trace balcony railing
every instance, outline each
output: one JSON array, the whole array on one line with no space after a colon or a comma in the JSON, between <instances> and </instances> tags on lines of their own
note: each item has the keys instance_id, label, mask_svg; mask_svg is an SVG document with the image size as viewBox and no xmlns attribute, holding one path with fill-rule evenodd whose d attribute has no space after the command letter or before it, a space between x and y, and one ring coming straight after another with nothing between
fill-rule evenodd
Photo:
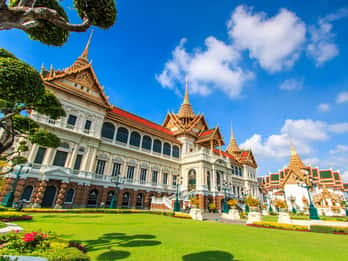
<instances>
[{"instance_id":1,"label":"balcony railing","mask_svg":"<svg viewBox=\"0 0 348 261\"><path fill-rule=\"evenodd\" d=\"M29 173L34 174L39 174L41 175L52 168L56 168L58 170L63 170L59 173L65 172L68 177L77 177L83 179L87 179L96 181L100 181L114 183L110 180L116 176L98 174L91 172L79 170L67 168L54 166L50 165L51 166L36 164L30 166ZM121 177L121 184L128 185L133 185L137 186L153 188L167 190L174 190L176 189L175 185L160 184L149 181L134 179L128 179L125 177ZM51 171L49 175L55 175Z\"/></svg>"}]
</instances>

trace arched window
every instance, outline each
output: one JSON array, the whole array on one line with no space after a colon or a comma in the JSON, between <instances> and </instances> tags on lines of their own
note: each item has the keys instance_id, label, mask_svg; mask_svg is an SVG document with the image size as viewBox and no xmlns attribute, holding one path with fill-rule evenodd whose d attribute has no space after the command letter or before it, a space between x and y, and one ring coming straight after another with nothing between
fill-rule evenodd
<instances>
[{"instance_id":1,"label":"arched window","mask_svg":"<svg viewBox=\"0 0 348 261\"><path fill-rule=\"evenodd\" d=\"M130 203L130 194L127 192L125 192L122 197L122 207L128 208Z\"/></svg>"},{"instance_id":2,"label":"arched window","mask_svg":"<svg viewBox=\"0 0 348 261\"><path fill-rule=\"evenodd\" d=\"M70 188L67 192L66 194L64 203L72 203L73 201L74 193L74 189Z\"/></svg>"},{"instance_id":3,"label":"arched window","mask_svg":"<svg viewBox=\"0 0 348 261\"><path fill-rule=\"evenodd\" d=\"M144 137L143 135L142 148L144 149L151 150L152 141L151 137L150 137L146 135Z\"/></svg>"},{"instance_id":4,"label":"arched window","mask_svg":"<svg viewBox=\"0 0 348 261\"><path fill-rule=\"evenodd\" d=\"M171 145L168 143L164 143L163 148L163 154L170 156L171 152Z\"/></svg>"},{"instance_id":5,"label":"arched window","mask_svg":"<svg viewBox=\"0 0 348 261\"><path fill-rule=\"evenodd\" d=\"M113 140L115 129L114 125L112 123L108 122L104 122L102 128L101 136L104 138L105 138Z\"/></svg>"},{"instance_id":6,"label":"arched window","mask_svg":"<svg viewBox=\"0 0 348 261\"><path fill-rule=\"evenodd\" d=\"M33 190L33 186L29 185L30 186L26 186L23 191L21 198L21 200L30 201L32 192Z\"/></svg>"},{"instance_id":7,"label":"arched window","mask_svg":"<svg viewBox=\"0 0 348 261\"><path fill-rule=\"evenodd\" d=\"M143 208L144 197L142 193L138 193L140 194L137 194L136 199L136 208Z\"/></svg>"},{"instance_id":8,"label":"arched window","mask_svg":"<svg viewBox=\"0 0 348 261\"><path fill-rule=\"evenodd\" d=\"M140 134L137 132L133 131L131 134L130 139L130 145L138 147L140 146Z\"/></svg>"},{"instance_id":9,"label":"arched window","mask_svg":"<svg viewBox=\"0 0 348 261\"><path fill-rule=\"evenodd\" d=\"M128 133L129 133L127 129L123 127L119 127L117 131L116 140L123 143L127 143L128 137Z\"/></svg>"},{"instance_id":10,"label":"arched window","mask_svg":"<svg viewBox=\"0 0 348 261\"><path fill-rule=\"evenodd\" d=\"M111 203L115 193L114 191L109 191L107 195L106 203L106 207L109 207Z\"/></svg>"},{"instance_id":11,"label":"arched window","mask_svg":"<svg viewBox=\"0 0 348 261\"><path fill-rule=\"evenodd\" d=\"M173 157L179 158L179 147L174 145L172 149L173 150L172 153Z\"/></svg>"},{"instance_id":12,"label":"arched window","mask_svg":"<svg viewBox=\"0 0 348 261\"><path fill-rule=\"evenodd\" d=\"M98 196L98 190L94 189L90 191L88 197L87 207L95 207L97 206Z\"/></svg>"},{"instance_id":13,"label":"arched window","mask_svg":"<svg viewBox=\"0 0 348 261\"><path fill-rule=\"evenodd\" d=\"M162 144L160 140L156 139L154 141L153 150L154 152L161 153L162 149Z\"/></svg>"},{"instance_id":14,"label":"arched window","mask_svg":"<svg viewBox=\"0 0 348 261\"><path fill-rule=\"evenodd\" d=\"M193 169L191 169L188 174L188 190L191 191L196 189L196 171Z\"/></svg>"}]
</instances>

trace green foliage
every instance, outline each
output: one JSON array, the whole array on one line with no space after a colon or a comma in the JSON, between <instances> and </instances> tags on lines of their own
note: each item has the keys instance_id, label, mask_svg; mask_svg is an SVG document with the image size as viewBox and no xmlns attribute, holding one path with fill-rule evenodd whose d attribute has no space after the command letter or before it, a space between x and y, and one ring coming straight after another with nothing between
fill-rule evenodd
<instances>
[{"instance_id":1,"label":"green foliage","mask_svg":"<svg viewBox=\"0 0 348 261\"><path fill-rule=\"evenodd\" d=\"M74 0L74 4L77 9L79 16L83 19L86 15L90 19L92 24L105 29L108 28L114 24L116 19L117 13L116 8L116 4L114 0Z\"/></svg>"},{"instance_id":2,"label":"green foliage","mask_svg":"<svg viewBox=\"0 0 348 261\"><path fill-rule=\"evenodd\" d=\"M25 117L21 115L15 115L13 118L13 123L14 129L21 133L26 134L31 134L35 133L35 129L37 129L39 128L39 124L27 117Z\"/></svg>"},{"instance_id":3,"label":"green foliage","mask_svg":"<svg viewBox=\"0 0 348 261\"><path fill-rule=\"evenodd\" d=\"M0 221L0 228L4 228L7 227L5 223Z\"/></svg>"},{"instance_id":4,"label":"green foliage","mask_svg":"<svg viewBox=\"0 0 348 261\"><path fill-rule=\"evenodd\" d=\"M45 94L45 90L40 75L34 68L27 64L15 58L7 57L6 58L0 57L0 99L6 101L7 105L16 106L16 104L20 104L33 105ZM1 52L4 49L0 49Z\"/></svg>"},{"instance_id":5,"label":"green foliage","mask_svg":"<svg viewBox=\"0 0 348 261\"><path fill-rule=\"evenodd\" d=\"M292 224L284 224L276 222L262 221L258 222L254 222L253 225L254 225L267 228L274 228L290 230L308 231L308 230L307 226L296 225Z\"/></svg>"},{"instance_id":6,"label":"green foliage","mask_svg":"<svg viewBox=\"0 0 348 261\"><path fill-rule=\"evenodd\" d=\"M341 227L327 226L315 225L311 225L310 230L312 231L310 232L327 233L348 233L348 227Z\"/></svg>"},{"instance_id":7,"label":"green foliage","mask_svg":"<svg viewBox=\"0 0 348 261\"><path fill-rule=\"evenodd\" d=\"M38 129L33 135L29 136L29 140L33 143L40 144L38 145L45 146L55 148L59 146L60 144L60 139L55 135L44 129Z\"/></svg>"},{"instance_id":8,"label":"green foliage","mask_svg":"<svg viewBox=\"0 0 348 261\"><path fill-rule=\"evenodd\" d=\"M16 165L23 164L27 162L27 158L26 158L22 156L13 156L15 157L11 158L11 161L12 165Z\"/></svg>"},{"instance_id":9,"label":"green foliage","mask_svg":"<svg viewBox=\"0 0 348 261\"><path fill-rule=\"evenodd\" d=\"M0 57L3 58L12 58L17 59L13 54L2 48L0 48Z\"/></svg>"},{"instance_id":10,"label":"green foliage","mask_svg":"<svg viewBox=\"0 0 348 261\"><path fill-rule=\"evenodd\" d=\"M76 248L72 247L68 247L70 248L64 248L63 252L61 249L56 249L50 252L49 253L46 257L47 257L49 261L89 261L90 259L89 257Z\"/></svg>"},{"instance_id":11,"label":"green foliage","mask_svg":"<svg viewBox=\"0 0 348 261\"><path fill-rule=\"evenodd\" d=\"M50 92L46 90L44 95L37 101L36 106L36 111L41 114L49 115L54 120L66 115L59 100L57 99L55 95Z\"/></svg>"},{"instance_id":12,"label":"green foliage","mask_svg":"<svg viewBox=\"0 0 348 261\"><path fill-rule=\"evenodd\" d=\"M64 29L60 28L52 23L44 20L39 21L41 26L28 29L27 32L30 36L30 38L34 40L38 40L43 43L50 45L59 46L63 45L67 40L69 36L69 31ZM46 7L57 11L60 16L63 17L65 21L68 21L68 18L64 10L56 0L36 0L35 7ZM10 0L10 6L16 6L19 2L19 0ZM30 5L31 7L31 2Z\"/></svg>"}]
</instances>

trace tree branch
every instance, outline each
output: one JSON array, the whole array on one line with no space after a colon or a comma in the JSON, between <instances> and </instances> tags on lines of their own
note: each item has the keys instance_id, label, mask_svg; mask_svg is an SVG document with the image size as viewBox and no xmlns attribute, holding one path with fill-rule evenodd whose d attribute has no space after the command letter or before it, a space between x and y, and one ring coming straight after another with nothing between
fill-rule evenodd
<instances>
[{"instance_id":1,"label":"tree branch","mask_svg":"<svg viewBox=\"0 0 348 261\"><path fill-rule=\"evenodd\" d=\"M11 7L13 8L0 9L0 30L7 30L15 28L25 31L31 28L40 26L42 25L40 21L44 20L53 24L60 28L70 31L75 32L85 32L91 25L90 20L86 17L81 24L72 24L66 21L63 17L59 15L57 11L44 7Z\"/></svg>"}]
</instances>

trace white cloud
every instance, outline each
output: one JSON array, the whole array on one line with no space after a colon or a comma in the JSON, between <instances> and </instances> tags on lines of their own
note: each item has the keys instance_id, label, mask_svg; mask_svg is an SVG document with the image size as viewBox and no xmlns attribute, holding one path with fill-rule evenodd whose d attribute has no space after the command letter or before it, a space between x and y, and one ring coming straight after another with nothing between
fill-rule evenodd
<instances>
[{"instance_id":1,"label":"white cloud","mask_svg":"<svg viewBox=\"0 0 348 261\"><path fill-rule=\"evenodd\" d=\"M284 158L289 157L289 145L290 139L293 141L298 152L304 156L312 154L314 150L312 146L314 142L323 141L328 140L331 136L331 134L338 134L348 132L348 122L346 122L331 124L321 121L316 121L309 119L298 119L300 120L287 119L284 123L278 134L273 134L265 138L264 138L259 134L255 134L241 144L241 147L246 149L251 148L257 157L263 159L267 159Z\"/></svg>"},{"instance_id":2,"label":"white cloud","mask_svg":"<svg viewBox=\"0 0 348 261\"><path fill-rule=\"evenodd\" d=\"M297 79L287 79L280 84L279 88L282 90L290 91L295 90L299 90L303 88L303 79L299 80Z\"/></svg>"},{"instance_id":3,"label":"white cloud","mask_svg":"<svg viewBox=\"0 0 348 261\"><path fill-rule=\"evenodd\" d=\"M318 111L323 112L328 112L330 109L330 105L328 104L319 104L318 107Z\"/></svg>"},{"instance_id":4,"label":"white cloud","mask_svg":"<svg viewBox=\"0 0 348 261\"><path fill-rule=\"evenodd\" d=\"M338 94L336 101L336 103L340 104L348 102L348 92L342 92Z\"/></svg>"},{"instance_id":5,"label":"white cloud","mask_svg":"<svg viewBox=\"0 0 348 261\"><path fill-rule=\"evenodd\" d=\"M315 157L311 158L307 158L303 159L304 164L314 166L318 166L319 162L320 164L320 159Z\"/></svg>"},{"instance_id":6,"label":"white cloud","mask_svg":"<svg viewBox=\"0 0 348 261\"><path fill-rule=\"evenodd\" d=\"M343 122L341 123L333 124L328 126L329 131L333 132L334 133L344 133L348 132L348 124L347 122Z\"/></svg>"},{"instance_id":7,"label":"white cloud","mask_svg":"<svg viewBox=\"0 0 348 261\"><path fill-rule=\"evenodd\" d=\"M336 146L335 149L330 150L330 154L337 154L339 153L348 152L348 146L339 144L339 145Z\"/></svg>"},{"instance_id":8,"label":"white cloud","mask_svg":"<svg viewBox=\"0 0 348 261\"><path fill-rule=\"evenodd\" d=\"M337 46L334 42L334 38L335 36L332 32L332 22L336 20L342 19L348 15L348 9L343 8L339 10L336 13L330 14L323 18L319 19L317 26L310 26L309 30L310 36L310 42L307 47L307 54L311 57L316 61L316 65L319 66L326 62L326 61L330 60L339 54L339 50Z\"/></svg>"},{"instance_id":9,"label":"white cloud","mask_svg":"<svg viewBox=\"0 0 348 261\"><path fill-rule=\"evenodd\" d=\"M239 49L249 51L249 56L258 60L262 68L271 72L276 72L287 68L291 68L294 63L298 58L306 37L306 26L294 13L286 9L281 9L277 15L268 18L264 12L257 13L253 13L253 9L245 6L238 6L232 14L228 24L229 35Z\"/></svg>"},{"instance_id":10,"label":"white cloud","mask_svg":"<svg viewBox=\"0 0 348 261\"><path fill-rule=\"evenodd\" d=\"M172 54L172 59L166 63L162 72L156 76L157 81L164 87L176 90L176 83L183 84L185 77L188 77L190 84L190 92L202 95L207 95L211 93L214 88L224 92L231 98L235 98L240 96L245 83L253 78L253 74L249 71L243 70L239 64L240 60L240 54L234 47L219 40L211 36L205 39L205 50L196 49L190 53L185 48L186 39L182 39L179 44L174 50Z\"/></svg>"}]
</instances>

